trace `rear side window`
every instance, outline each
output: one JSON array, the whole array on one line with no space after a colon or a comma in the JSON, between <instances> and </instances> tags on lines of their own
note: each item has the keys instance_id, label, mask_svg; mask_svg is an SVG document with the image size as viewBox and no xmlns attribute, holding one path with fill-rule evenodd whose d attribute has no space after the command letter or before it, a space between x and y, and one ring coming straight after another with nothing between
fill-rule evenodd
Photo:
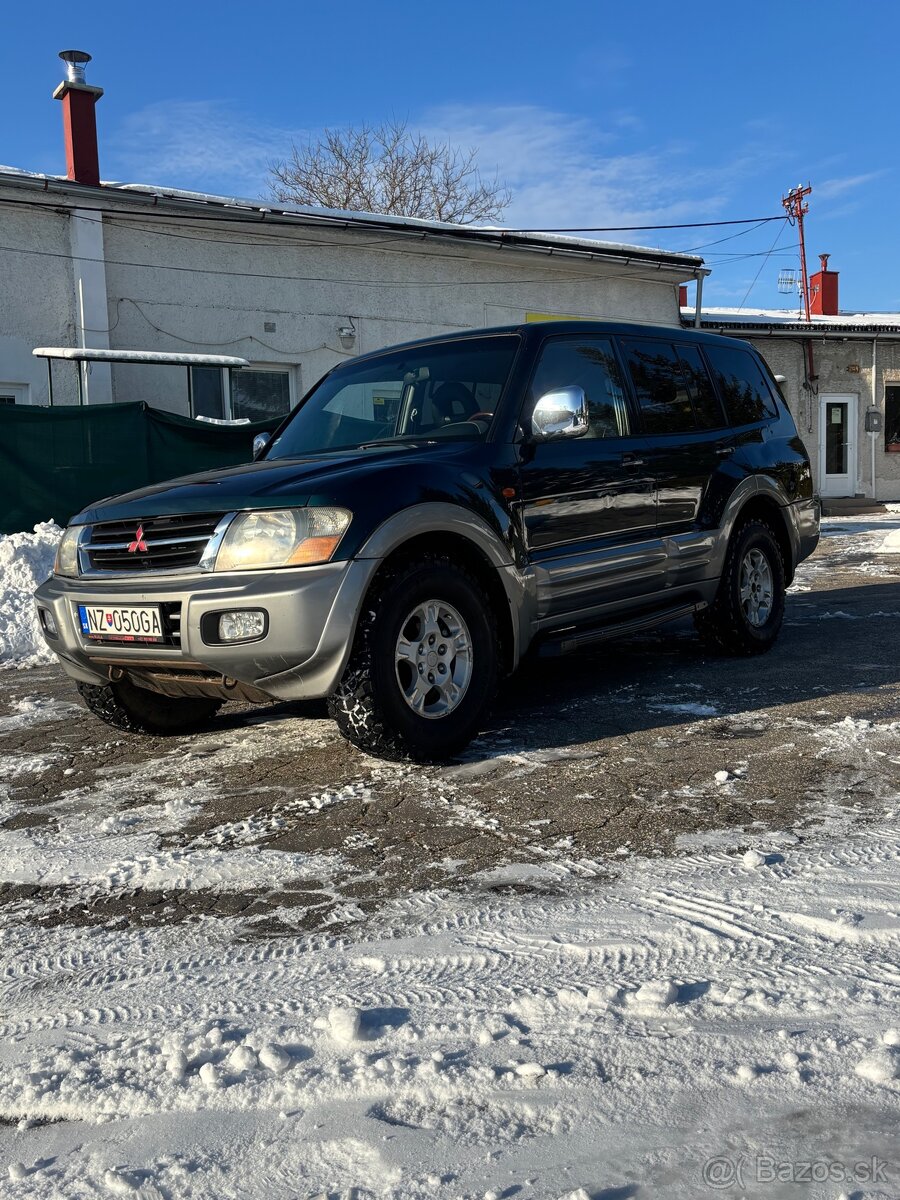
<instances>
[{"instance_id":1,"label":"rear side window","mask_svg":"<svg viewBox=\"0 0 900 1200\"><path fill-rule=\"evenodd\" d=\"M688 386L698 427L705 429L713 429L722 428L726 423L722 409L714 389L709 373L697 346L689 344L678 344L677 351Z\"/></svg>"},{"instance_id":2,"label":"rear side window","mask_svg":"<svg viewBox=\"0 0 900 1200\"><path fill-rule=\"evenodd\" d=\"M777 408L761 368L751 354L737 347L724 347L706 345L704 349L713 371L727 413L732 425L742 425L759 422L777 416Z\"/></svg>"},{"instance_id":3,"label":"rear side window","mask_svg":"<svg viewBox=\"0 0 900 1200\"><path fill-rule=\"evenodd\" d=\"M665 342L640 339L623 339L622 345L640 409L644 431L651 434L661 434L693 431L698 427L694 414L690 389L674 346Z\"/></svg>"},{"instance_id":4,"label":"rear side window","mask_svg":"<svg viewBox=\"0 0 900 1200\"><path fill-rule=\"evenodd\" d=\"M588 408L589 422L587 438L606 438L626 436L628 432L625 398L619 368L609 339L584 337L575 339L552 339L543 346L533 380L531 392L531 406L546 393L563 387L578 386L584 390Z\"/></svg>"}]
</instances>

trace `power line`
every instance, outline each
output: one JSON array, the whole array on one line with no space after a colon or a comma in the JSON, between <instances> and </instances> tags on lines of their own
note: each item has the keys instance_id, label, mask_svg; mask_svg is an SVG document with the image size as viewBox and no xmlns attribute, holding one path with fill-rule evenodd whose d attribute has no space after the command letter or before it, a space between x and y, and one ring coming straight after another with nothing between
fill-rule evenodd
<instances>
[{"instance_id":1,"label":"power line","mask_svg":"<svg viewBox=\"0 0 900 1200\"><path fill-rule=\"evenodd\" d=\"M748 228L715 240L711 242L704 243L686 250L685 253L693 253L699 250L745 236L757 229L767 222L762 219Z\"/></svg>"},{"instance_id":2,"label":"power line","mask_svg":"<svg viewBox=\"0 0 900 1200\"><path fill-rule=\"evenodd\" d=\"M200 274L291 282L317 282L329 284L351 284L364 287L409 288L448 288L448 281L401 281L369 280L361 278L293 275L277 275L270 272L247 272L220 270L214 268L119 260L0 245L0 251L84 262L92 262L109 265ZM459 280L453 282L452 287L479 286L497 286L510 284L558 282L573 283L597 283L597 277L571 274L553 276L549 274L535 279ZM630 273L605 273L602 278L606 280L613 278L634 278ZM646 281L670 287L670 281L661 279Z\"/></svg>"},{"instance_id":3,"label":"power line","mask_svg":"<svg viewBox=\"0 0 900 1200\"><path fill-rule=\"evenodd\" d=\"M753 218L715 221L648 225L640 225L605 227L537 227L530 229L505 229L500 232L519 233L534 233L538 232L551 233L608 232L649 231L674 229L707 228L755 223L759 225L769 222L785 220L782 215Z\"/></svg>"},{"instance_id":4,"label":"power line","mask_svg":"<svg viewBox=\"0 0 900 1200\"><path fill-rule=\"evenodd\" d=\"M558 227L538 226L514 228L466 225L434 228L436 233L467 232L498 236L508 234L521 235L547 233L603 233L722 227L727 226L761 224L786 219L780 215L711 221L639 225ZM260 224L299 225L320 228L326 224L348 225L358 223L354 217L324 210L321 216L287 210L273 210L263 205L258 208L234 205L232 212L190 214L190 220L227 222L246 221L251 214ZM76 201L72 206L88 212L106 212L120 216L132 215L144 218L184 219L186 214L179 212L165 212L155 206L150 213L142 209L120 209L102 205L82 205ZM38 207L54 207L53 202L38 201L21 198L5 198L3 202ZM191 201L159 193L153 195L153 201L190 203ZM392 214L368 214L366 224L378 224L380 217L388 217ZM394 222L386 219L383 224L389 228ZM422 232L428 232L428 225L422 225ZM196 203L213 203L209 201L192 201ZM123 195L116 195L114 199L121 200ZM413 224L418 218L408 217Z\"/></svg>"},{"instance_id":5,"label":"power line","mask_svg":"<svg viewBox=\"0 0 900 1200\"><path fill-rule=\"evenodd\" d=\"M769 258L776 248L778 242L783 235L787 226L785 222L779 230L773 243L769 251L764 256L756 275L748 288L738 308L738 312L742 309L768 261Z\"/></svg>"},{"instance_id":6,"label":"power line","mask_svg":"<svg viewBox=\"0 0 900 1200\"><path fill-rule=\"evenodd\" d=\"M283 249L293 246L308 247L348 247L346 242L295 238L288 242L282 237L274 237L262 232L255 236L254 240L242 240L232 237L219 237L214 234L206 234L202 237L187 233L180 233L167 229L160 229L129 222L122 222L122 228L129 228L155 236L194 241L202 244L258 247L262 246ZM100 225L115 225L119 216L140 216L144 221L153 220L155 216L172 214L128 213L113 209L93 209L82 210L79 205L77 219ZM58 205L12 199L0 198L0 204L26 204L49 212L54 215L61 215ZM363 248L386 246L396 239L377 238L356 244ZM83 216L83 211L94 211L108 214L105 222L102 217ZM430 256L459 259L462 255L438 255L432 252ZM185 221L200 219L187 214ZM66 214L76 210L65 208Z\"/></svg>"},{"instance_id":7,"label":"power line","mask_svg":"<svg viewBox=\"0 0 900 1200\"><path fill-rule=\"evenodd\" d=\"M275 248L281 250L297 248L318 248L325 247L348 248L346 242L332 241L320 239L293 239L289 242L282 238L269 238L262 231L256 239L251 241L205 234L201 236L126 222L122 226L153 236L192 241L200 244ZM379 238L357 243L355 248L376 249L381 253L408 254L408 249L400 250L390 247L395 240ZM113 210L107 210L110 220L105 223L102 217L89 217L79 215L78 219L98 224L116 224L116 219L120 214ZM717 245L749 233L762 226L758 223L749 228L704 245ZM449 261L462 261L466 257L462 254L444 254L431 250L428 256L432 258L443 258ZM737 261L769 252L728 255L729 261ZM54 205L38 204L37 207L56 213L58 211ZM699 246L678 253L691 253L704 247ZM708 258L725 257L712 253ZM0 204L6 202L0 198ZM143 218L152 220L152 216ZM783 216L781 220L789 220Z\"/></svg>"}]
</instances>

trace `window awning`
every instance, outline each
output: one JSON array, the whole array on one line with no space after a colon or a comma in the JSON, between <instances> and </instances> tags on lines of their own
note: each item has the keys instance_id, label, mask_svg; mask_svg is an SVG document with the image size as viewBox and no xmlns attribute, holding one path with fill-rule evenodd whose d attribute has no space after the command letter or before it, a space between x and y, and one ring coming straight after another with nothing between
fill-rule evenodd
<instances>
[{"instance_id":1,"label":"window awning","mask_svg":"<svg viewBox=\"0 0 900 1200\"><path fill-rule=\"evenodd\" d=\"M249 366L249 361L244 358L233 356L128 350L110 350L89 348L55 347L39 347L32 350L34 356L50 359L61 359L82 362L89 361L119 363L220 367L240 368Z\"/></svg>"}]
</instances>

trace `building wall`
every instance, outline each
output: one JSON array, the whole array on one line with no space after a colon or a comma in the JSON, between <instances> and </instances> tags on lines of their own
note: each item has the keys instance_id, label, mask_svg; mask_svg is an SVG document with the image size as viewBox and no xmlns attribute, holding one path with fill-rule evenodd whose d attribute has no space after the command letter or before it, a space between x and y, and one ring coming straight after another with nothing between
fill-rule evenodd
<instances>
[{"instance_id":1,"label":"building wall","mask_svg":"<svg viewBox=\"0 0 900 1200\"><path fill-rule=\"evenodd\" d=\"M47 404L48 384L46 362L33 357L32 350L35 346L74 345L75 327L75 300L70 241L70 217L53 209L35 214L30 208L3 208L2 241L5 247L21 247L27 252L0 250L0 384L24 385L29 403ZM71 364L58 364L53 367L54 399L61 403L73 403L77 400L76 377Z\"/></svg>"},{"instance_id":2,"label":"building wall","mask_svg":"<svg viewBox=\"0 0 900 1200\"><path fill-rule=\"evenodd\" d=\"M295 399L341 359L400 341L468 328L522 321L530 310L678 325L679 319L676 278L651 266L575 261L560 256L359 230L312 230L192 220L188 214L158 218L104 213L102 227L106 274L108 344L110 348L233 354L259 365L290 365ZM0 343L0 382L29 381L31 402L47 403L46 367L30 357L38 344L73 345L79 341L74 325L75 303L66 215L25 207L12 211L15 231L3 240L27 250L50 246L62 257L8 256L14 267L7 298L28 294L14 327ZM184 368L113 366L112 395L116 402L140 400L180 413L188 413L187 373ZM75 402L75 366L61 363L54 368L58 402ZM350 322L358 330L354 348L343 349L337 330ZM23 197L22 190L0 188L0 196Z\"/></svg>"},{"instance_id":3,"label":"building wall","mask_svg":"<svg viewBox=\"0 0 900 1200\"><path fill-rule=\"evenodd\" d=\"M900 454L886 453L884 434L870 435L864 431L865 411L874 403L884 415L885 384L900 383L900 339L878 338L875 386L873 395L873 341L863 339L841 340L837 338L813 340L817 395L809 392L804 385L803 345L801 341L780 337L747 337L756 346L775 373L787 376L782 388L812 461L817 488L821 479L819 458L820 412L821 397L826 394L857 396L857 480L855 492L882 501L900 501ZM875 474L873 491L872 448L875 441Z\"/></svg>"}]
</instances>

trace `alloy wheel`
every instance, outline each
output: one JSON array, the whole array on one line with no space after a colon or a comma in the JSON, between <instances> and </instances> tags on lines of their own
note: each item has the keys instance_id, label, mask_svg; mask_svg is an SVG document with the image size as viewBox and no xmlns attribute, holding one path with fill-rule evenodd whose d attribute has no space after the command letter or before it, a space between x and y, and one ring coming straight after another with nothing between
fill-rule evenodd
<instances>
[{"instance_id":1,"label":"alloy wheel","mask_svg":"<svg viewBox=\"0 0 900 1200\"><path fill-rule=\"evenodd\" d=\"M774 596L772 569L766 556L759 548L753 548L747 552L741 564L740 583L740 602L745 617L749 625L759 628L765 624L771 614Z\"/></svg>"},{"instance_id":2,"label":"alloy wheel","mask_svg":"<svg viewBox=\"0 0 900 1200\"><path fill-rule=\"evenodd\" d=\"M446 717L458 707L471 681L473 668L473 652L471 635L464 619L454 607L443 601L429 600L416 606L403 621L395 650L395 668L397 680L406 703L417 715L432 719Z\"/></svg>"}]
</instances>

